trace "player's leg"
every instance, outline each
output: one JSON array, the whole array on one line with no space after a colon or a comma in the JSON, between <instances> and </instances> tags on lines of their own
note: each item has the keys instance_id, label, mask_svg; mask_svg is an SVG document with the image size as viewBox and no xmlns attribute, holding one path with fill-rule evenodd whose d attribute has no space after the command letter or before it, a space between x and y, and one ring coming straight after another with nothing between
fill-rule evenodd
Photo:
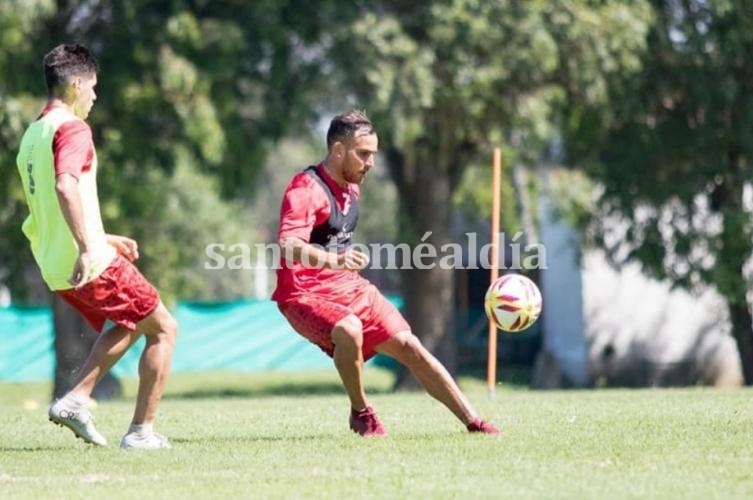
<instances>
[{"instance_id":1,"label":"player's leg","mask_svg":"<svg viewBox=\"0 0 753 500\"><path fill-rule=\"evenodd\" d=\"M138 278L148 284L135 267L123 257L117 256L102 274L80 289L61 290L56 292L87 320L95 331L102 332L95 342L87 358L78 373L76 381L70 391L52 404L49 410L49 419L58 424L67 426L78 436L87 442L105 446L107 441L94 428L93 419L87 405L93 389L113 365L137 339L140 334L135 330L136 322L150 313L159 301L158 295L152 286L133 288L132 283L140 284ZM115 326L106 327L107 323Z\"/></svg>"},{"instance_id":2,"label":"player's leg","mask_svg":"<svg viewBox=\"0 0 753 500\"><path fill-rule=\"evenodd\" d=\"M138 424L152 423L155 419L157 408L164 392L164 387L170 368L176 339L178 331L178 324L161 301L157 308L153 313L138 324L138 329L146 336L146 343L139 364L139 385L136 404L132 424Z\"/></svg>"},{"instance_id":3,"label":"player's leg","mask_svg":"<svg viewBox=\"0 0 753 500\"><path fill-rule=\"evenodd\" d=\"M361 321L354 315L350 314L335 324L331 331L331 338L334 345L333 358L335 366L339 374L351 403L352 409L357 411L366 408L367 404L363 381L363 356L362 352L363 336Z\"/></svg>"},{"instance_id":4,"label":"player's leg","mask_svg":"<svg viewBox=\"0 0 753 500\"><path fill-rule=\"evenodd\" d=\"M319 347L333 359L353 408L359 410L366 406L366 398L363 387L362 375L363 357L361 350L363 339L361 322L347 306L317 297L305 296L280 305L280 310L294 329L301 335Z\"/></svg>"},{"instance_id":5,"label":"player's leg","mask_svg":"<svg viewBox=\"0 0 753 500\"><path fill-rule=\"evenodd\" d=\"M475 411L467 398L460 389L455 381L446 369L423 345L418 338L409 331L404 330L399 332L377 346L376 350L392 357L407 367L423 386L429 394L443 404L466 426L469 431L495 434L499 431L491 424L482 420Z\"/></svg>"},{"instance_id":6,"label":"player's leg","mask_svg":"<svg viewBox=\"0 0 753 500\"><path fill-rule=\"evenodd\" d=\"M445 405L459 419L466 425L478 417L468 400L459 388L452 377L446 369L423 345L418 338L409 331L401 331L376 347L377 351L392 357L409 369L430 395Z\"/></svg>"},{"instance_id":7,"label":"player's leg","mask_svg":"<svg viewBox=\"0 0 753 500\"><path fill-rule=\"evenodd\" d=\"M363 311L356 307L364 318L366 351L369 355L375 351L392 357L409 369L431 396L447 406L455 416L465 424L477 418L474 410L447 370L422 344L419 339L412 334L410 326L400 312L373 285L369 290L368 301Z\"/></svg>"},{"instance_id":8,"label":"player's leg","mask_svg":"<svg viewBox=\"0 0 753 500\"><path fill-rule=\"evenodd\" d=\"M361 323L349 307L317 297L306 296L281 304L280 309L295 331L319 347L332 358L350 401L351 409L349 423L351 430L365 436L386 434L373 409L368 405L363 382L363 336Z\"/></svg>"},{"instance_id":9,"label":"player's leg","mask_svg":"<svg viewBox=\"0 0 753 500\"><path fill-rule=\"evenodd\" d=\"M496 428L480 419L470 403L447 370L423 345L417 337L413 335L409 325L400 312L372 284L368 296L368 301L354 308L364 322L364 351L367 358L375 351L391 356L410 370L430 395L442 403L472 432L479 431L493 433L498 432Z\"/></svg>"},{"instance_id":10,"label":"player's leg","mask_svg":"<svg viewBox=\"0 0 753 500\"><path fill-rule=\"evenodd\" d=\"M140 337L139 332L117 325L99 335L79 372L76 380L70 392L88 400L97 384L106 374L109 370Z\"/></svg>"},{"instance_id":11,"label":"player's leg","mask_svg":"<svg viewBox=\"0 0 753 500\"><path fill-rule=\"evenodd\" d=\"M67 394L53 403L49 410L49 419L55 423L69 427L76 435L88 443L104 446L108 443L105 438L95 429L93 417L88 407L88 403L95 386L115 363L137 339L139 335L135 332L120 326L115 326L99 336L95 342L90 353L81 369L73 386Z\"/></svg>"},{"instance_id":12,"label":"player's leg","mask_svg":"<svg viewBox=\"0 0 753 500\"><path fill-rule=\"evenodd\" d=\"M169 372L178 329L177 323L161 301L156 309L146 318L137 324L137 329L145 334L146 342L139 364L139 384L136 404L132 421L128 431L121 440L121 448L164 448L169 447L169 442L165 437L154 431L154 422L159 404L163 395L165 383Z\"/></svg>"},{"instance_id":13,"label":"player's leg","mask_svg":"<svg viewBox=\"0 0 753 500\"><path fill-rule=\"evenodd\" d=\"M131 262L119 255L101 275L78 290L66 290L57 292L84 317L96 331L102 331L106 321L116 324L98 338L85 362L71 391L51 406L49 416L55 422L70 427L76 435L91 443L105 445L106 441L93 427L91 415L86 405L95 385L135 342L142 333L147 333L147 345L140 369L150 380L154 363L165 365L157 371L163 372L169 369L170 356L153 355L154 345L158 345L157 351L163 351L166 344L163 338L153 339L159 329L150 318L169 316L160 301L158 293ZM174 319L170 325L165 319L157 323L167 324L170 341L169 351L171 354L175 336ZM146 385L156 385L148 381ZM140 412L146 415L146 409Z\"/></svg>"},{"instance_id":14,"label":"player's leg","mask_svg":"<svg viewBox=\"0 0 753 500\"><path fill-rule=\"evenodd\" d=\"M363 347L363 328L361 322L356 316L351 314L336 324L332 331L332 339L335 346L333 358L339 374L348 394L351 405L351 412L349 420L349 426L351 430L363 436L385 436L387 433L373 408L368 404L365 392L363 378L363 366L364 362Z\"/></svg>"}]
</instances>

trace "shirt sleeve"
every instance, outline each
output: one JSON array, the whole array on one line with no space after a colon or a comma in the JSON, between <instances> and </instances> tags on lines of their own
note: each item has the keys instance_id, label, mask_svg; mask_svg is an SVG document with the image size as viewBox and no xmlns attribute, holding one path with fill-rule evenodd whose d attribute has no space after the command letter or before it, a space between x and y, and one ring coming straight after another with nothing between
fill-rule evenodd
<instances>
[{"instance_id":1,"label":"shirt sleeve","mask_svg":"<svg viewBox=\"0 0 753 500\"><path fill-rule=\"evenodd\" d=\"M65 173L70 174L77 178L91 168L94 154L93 141L90 127L84 121L75 120L62 124L56 132L52 143L54 161L55 175L58 176Z\"/></svg>"},{"instance_id":2,"label":"shirt sleeve","mask_svg":"<svg viewBox=\"0 0 753 500\"><path fill-rule=\"evenodd\" d=\"M303 178L295 178L286 191L282 201L280 213L280 223L278 231L278 239L293 237L299 238L308 243L314 227L321 223L329 217L329 206L325 195L319 186L309 182L302 182Z\"/></svg>"}]
</instances>

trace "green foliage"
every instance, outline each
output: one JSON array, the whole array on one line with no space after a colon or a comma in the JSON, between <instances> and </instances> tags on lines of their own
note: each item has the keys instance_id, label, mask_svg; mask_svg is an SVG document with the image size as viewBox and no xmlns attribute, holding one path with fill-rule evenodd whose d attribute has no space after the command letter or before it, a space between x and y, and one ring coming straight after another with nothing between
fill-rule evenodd
<instances>
[{"instance_id":1,"label":"green foliage","mask_svg":"<svg viewBox=\"0 0 753 500\"><path fill-rule=\"evenodd\" d=\"M217 179L199 171L187 150L180 158L173 172L169 175L157 168L138 173L133 169L126 169L119 177L102 175L100 185L107 185L112 194L103 204L102 209L106 227L115 233L142 235L139 266L160 291L163 299L171 303L178 298L189 298L193 300L221 300L249 296L251 288L250 275L247 270L219 269L205 269L205 263L214 264L206 255L207 244L222 243L228 248L235 243L247 243L253 252L255 242L250 236L250 216L240 203L220 199ZM227 257L238 252L217 252ZM255 262L255 252L249 256Z\"/></svg>"},{"instance_id":2,"label":"green foliage","mask_svg":"<svg viewBox=\"0 0 753 500\"><path fill-rule=\"evenodd\" d=\"M605 75L610 84L608 92L596 103L579 103L570 110L567 130L570 162L583 165L604 190L600 201L601 215L623 218L630 227L621 241L608 236L614 225L604 223L598 236L616 262L636 257L650 273L686 287L709 283L717 287L731 303L745 303L742 267L750 252L753 224L743 205L743 186L750 181L753 144L749 131L753 121L753 86L747 62L753 53L753 41L749 35L753 26L750 7L744 2L653 1L652 25L646 36L647 49L639 61L640 71L625 75Z\"/></svg>"},{"instance_id":3,"label":"green foliage","mask_svg":"<svg viewBox=\"0 0 753 500\"><path fill-rule=\"evenodd\" d=\"M0 65L3 69L3 82L0 82L0 88L6 86L11 82L22 80L16 72L11 71L12 66L23 60L24 56L34 52L34 47L29 42L30 36L41 22L55 12L55 2L51 0L4 0L0 5L0 45L3 49L0 53Z\"/></svg>"},{"instance_id":4,"label":"green foliage","mask_svg":"<svg viewBox=\"0 0 753 500\"><path fill-rule=\"evenodd\" d=\"M0 183L0 279L9 283L17 300L25 291L24 269L31 264L31 256L19 227L26 214L14 164L18 143L26 125L33 120L43 105L44 87L40 67L43 54L58 43L76 41L90 46L100 62L98 101L90 117L100 160L100 197L107 230L136 237L145 252L140 267L157 284L166 297L199 298L225 298L248 292L242 276L201 269L206 244L215 242L254 244L245 210L224 198L252 199L257 186L257 175L274 140L307 127L320 67L318 58L302 50L303 43L314 43L329 9L324 4L316 8L305 2L258 1L248 5L232 1L212 2L211 10L206 2L157 2L146 0L114 0L110 2L20 1L0 2Z\"/></svg>"},{"instance_id":5,"label":"green foliage","mask_svg":"<svg viewBox=\"0 0 753 500\"><path fill-rule=\"evenodd\" d=\"M360 5L361 13L333 27L333 53L342 86L352 94L355 102L370 113L380 133L380 142L400 196L400 240L413 244L427 230L433 231L433 244L442 246L452 240L450 200L465 208L488 214L490 194L487 170L472 166L489 164L488 153L495 146L503 147L508 165L530 166L539 162L565 120L577 118L563 113L569 103L581 103L580 108L598 116L613 81L638 71L652 14L647 1L563 1L451 0L417 4L400 0L384 1ZM449 342L454 274L442 269L412 274L403 284L408 319L431 350ZM517 215L517 195L528 188L513 188L508 177L503 185L503 221L505 232L525 225ZM591 123L591 117L583 113L578 124ZM534 196L537 183L529 183Z\"/></svg>"},{"instance_id":6,"label":"green foliage","mask_svg":"<svg viewBox=\"0 0 753 500\"><path fill-rule=\"evenodd\" d=\"M725 1L721 2L654 0L645 49L640 59L640 71L624 75L604 73L609 86L598 102L569 102L565 130L571 163L581 165L602 188L593 238L617 266L631 259L641 263L646 273L690 289L712 286L726 298L747 384L753 383L753 340L750 335L752 320L747 294L750 284L748 273L753 227L749 197L753 141L749 132L753 121L753 80L748 62L753 54L753 12L748 1Z\"/></svg>"},{"instance_id":7,"label":"green foliage","mask_svg":"<svg viewBox=\"0 0 753 500\"><path fill-rule=\"evenodd\" d=\"M488 213L489 196L483 174L470 167L489 162L481 156L495 146L502 146L507 164L537 164L546 145L556 136L565 103L582 103L583 115L568 114L568 119L583 127L592 122L592 114L603 113L611 86L639 70L652 13L647 2L555 2L534 1L528 2L454 0L415 6L399 1L381 2L380 8L368 9L337 32L334 56L343 68L344 82L377 120L385 148L399 151L404 163L392 161L393 176L401 190L415 174L409 163L421 154L416 150L428 144L432 175L448 175L460 189L453 198L462 206ZM505 226L514 227L519 224L510 219Z\"/></svg>"},{"instance_id":8,"label":"green foliage","mask_svg":"<svg viewBox=\"0 0 753 500\"><path fill-rule=\"evenodd\" d=\"M593 180L582 171L574 169L553 169L548 174L548 180L547 193L551 200L555 216L572 227L585 231L592 218L594 206L594 194L596 190Z\"/></svg>"},{"instance_id":9,"label":"green foliage","mask_svg":"<svg viewBox=\"0 0 753 500\"><path fill-rule=\"evenodd\" d=\"M39 112L39 101L33 97L35 90L42 89L40 63L30 64L35 57L34 33L54 11L54 2L41 0L30 1L20 0L11 0L0 3L0 72L3 76L0 80L0 233L0 280L7 283L15 294L23 293L23 263L31 259L28 243L19 228L26 213L21 184L16 172L15 157L20 139L29 119ZM35 79L27 78L32 71Z\"/></svg>"},{"instance_id":10,"label":"green foliage","mask_svg":"<svg viewBox=\"0 0 753 500\"><path fill-rule=\"evenodd\" d=\"M472 218L479 217L490 218L493 199L491 157L485 163L479 164L473 163L468 166L456 191L453 196L453 204L463 213ZM520 194L513 183L510 155L503 155L503 175L500 194L501 206L500 204L501 214L500 225L503 232L511 236L524 229L521 222Z\"/></svg>"},{"instance_id":11,"label":"green foliage","mask_svg":"<svg viewBox=\"0 0 753 500\"><path fill-rule=\"evenodd\" d=\"M342 58L354 92L384 120L382 128L388 132L389 144L402 149L428 135L440 149L456 147L466 141L474 145L499 144L507 138L522 162L535 161L554 131L556 112L566 99L579 99L589 102L603 102L612 76L634 72L639 69L650 12L646 2L600 2L527 2L455 0L428 4L416 20L414 9L399 2L383 2L383 10L364 13L342 32Z\"/></svg>"}]
</instances>

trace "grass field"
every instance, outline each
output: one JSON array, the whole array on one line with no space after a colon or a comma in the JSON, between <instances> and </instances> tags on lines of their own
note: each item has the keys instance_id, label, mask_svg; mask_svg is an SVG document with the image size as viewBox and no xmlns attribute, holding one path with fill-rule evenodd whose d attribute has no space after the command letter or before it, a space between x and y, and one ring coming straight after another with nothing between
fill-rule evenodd
<instances>
[{"instance_id":1,"label":"grass field","mask_svg":"<svg viewBox=\"0 0 753 500\"><path fill-rule=\"evenodd\" d=\"M237 375L183 375L171 377L157 427L172 439L173 449L153 452L123 452L116 445L129 422L134 390L133 381L127 381L125 400L100 404L95 412L99 429L112 441L109 448L94 448L74 439L71 432L52 425L46 419L47 384L0 384L0 498L411 498L753 498L753 393L749 390L619 390L538 392L500 388L493 400L488 399L481 382L465 379L460 382L480 412L504 428L504 437L468 435L449 413L423 393L389 394L390 377L384 372L372 370L367 374L373 401L391 435L384 439L362 439L347 431L348 406L334 373L263 376Z\"/></svg>"}]
</instances>

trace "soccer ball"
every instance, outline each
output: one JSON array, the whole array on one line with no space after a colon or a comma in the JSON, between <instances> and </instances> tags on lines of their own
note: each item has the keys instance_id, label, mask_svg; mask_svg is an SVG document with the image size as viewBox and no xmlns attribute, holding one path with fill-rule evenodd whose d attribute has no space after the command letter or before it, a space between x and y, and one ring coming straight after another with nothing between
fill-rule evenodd
<instances>
[{"instance_id":1,"label":"soccer ball","mask_svg":"<svg viewBox=\"0 0 753 500\"><path fill-rule=\"evenodd\" d=\"M525 330L535 323L542 310L542 298L539 290L535 283L525 276L518 274L507 274L494 281L487 290L485 297L485 310L488 317L498 328L506 332L519 332Z\"/></svg>"}]
</instances>

